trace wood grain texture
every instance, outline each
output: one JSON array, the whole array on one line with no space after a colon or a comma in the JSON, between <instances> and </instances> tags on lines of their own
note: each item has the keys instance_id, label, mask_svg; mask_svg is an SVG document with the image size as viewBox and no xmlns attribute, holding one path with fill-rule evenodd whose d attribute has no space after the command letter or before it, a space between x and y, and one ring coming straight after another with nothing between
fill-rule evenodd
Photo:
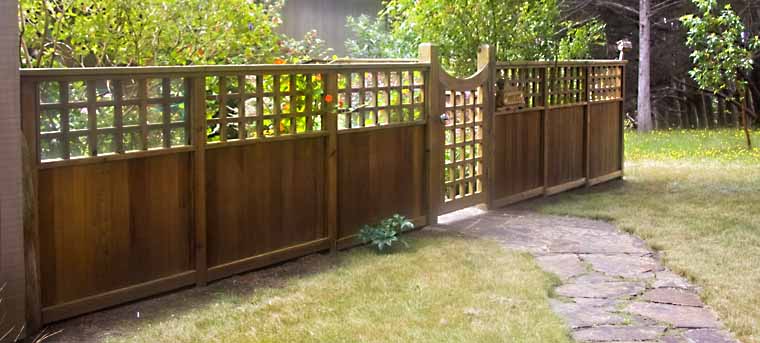
<instances>
[{"instance_id":1,"label":"wood grain texture","mask_svg":"<svg viewBox=\"0 0 760 343\"><path fill-rule=\"evenodd\" d=\"M541 162L541 110L516 114L495 116L494 153L493 191L496 199L504 198L532 190L543 185Z\"/></svg>"},{"instance_id":2,"label":"wood grain texture","mask_svg":"<svg viewBox=\"0 0 760 343\"><path fill-rule=\"evenodd\" d=\"M208 268L327 237L324 218L325 140L320 137L228 147L208 150L206 154L206 187Z\"/></svg>"},{"instance_id":3,"label":"wood grain texture","mask_svg":"<svg viewBox=\"0 0 760 343\"><path fill-rule=\"evenodd\" d=\"M40 329L42 324L41 309L40 260L39 220L38 205L38 169L37 120L37 86L35 82L26 81L21 84L22 94L21 115L24 140L23 154L23 170L25 176L23 180L24 194L24 213L23 217L24 231L24 256L25 268L26 326L29 332L35 332Z\"/></svg>"},{"instance_id":4,"label":"wood grain texture","mask_svg":"<svg viewBox=\"0 0 760 343\"><path fill-rule=\"evenodd\" d=\"M363 224L371 224L397 213L412 219L426 214L425 206L426 202L424 191L426 178L424 164L425 126L411 126L406 127L340 135L338 141L339 159L338 163L339 219L338 238L344 238L355 234Z\"/></svg>"},{"instance_id":5,"label":"wood grain texture","mask_svg":"<svg viewBox=\"0 0 760 343\"><path fill-rule=\"evenodd\" d=\"M547 114L546 125L547 173L548 171L546 187L553 187L584 178L584 133L583 106L550 109Z\"/></svg>"},{"instance_id":6,"label":"wood grain texture","mask_svg":"<svg viewBox=\"0 0 760 343\"><path fill-rule=\"evenodd\" d=\"M39 202L40 222L42 302L44 307L50 306L185 272L193 268L191 257L191 159L189 153L157 157L111 162L102 164L65 167L40 171L39 180L40 197Z\"/></svg>"},{"instance_id":7,"label":"wood grain texture","mask_svg":"<svg viewBox=\"0 0 760 343\"><path fill-rule=\"evenodd\" d=\"M614 102L591 105L590 112L590 132L589 161L590 165L589 170L589 177L594 178L612 173L620 170L621 151L620 147L621 141L619 137L621 124L620 105Z\"/></svg>"}]
</instances>

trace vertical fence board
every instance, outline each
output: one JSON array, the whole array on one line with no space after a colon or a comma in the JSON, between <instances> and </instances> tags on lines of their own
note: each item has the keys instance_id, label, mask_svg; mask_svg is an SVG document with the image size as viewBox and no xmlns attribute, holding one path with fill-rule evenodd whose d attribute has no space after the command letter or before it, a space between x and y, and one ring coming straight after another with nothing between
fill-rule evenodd
<instances>
[{"instance_id":1,"label":"vertical fence board","mask_svg":"<svg viewBox=\"0 0 760 343\"><path fill-rule=\"evenodd\" d=\"M325 197L326 219L325 223L328 235L331 242L330 248L333 253L337 249L338 229L338 190L338 166L339 156L337 130L338 132L338 121L337 114L332 111L324 117L325 127L328 133L326 144L326 162ZM335 103L338 99L337 90L338 86L337 81L337 73L330 72L322 75L325 82L325 93L330 96L332 100L330 104L324 104L330 108L336 108Z\"/></svg>"},{"instance_id":2,"label":"vertical fence board","mask_svg":"<svg viewBox=\"0 0 760 343\"><path fill-rule=\"evenodd\" d=\"M196 273L196 285L201 286L207 284L207 250L206 177L205 173L206 169L206 102L205 77L195 77L186 82L189 86L190 97L188 118L191 118L191 143L194 148L192 169L193 173L193 186L192 190L193 202L193 223L194 227L193 246L193 255Z\"/></svg>"}]
</instances>

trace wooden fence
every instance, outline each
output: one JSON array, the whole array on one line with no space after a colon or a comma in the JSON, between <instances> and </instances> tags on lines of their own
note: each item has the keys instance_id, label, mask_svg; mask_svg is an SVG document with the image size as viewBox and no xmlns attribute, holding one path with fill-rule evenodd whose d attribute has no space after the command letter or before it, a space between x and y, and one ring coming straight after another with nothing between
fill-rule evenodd
<instances>
[{"instance_id":1,"label":"wooden fence","mask_svg":"<svg viewBox=\"0 0 760 343\"><path fill-rule=\"evenodd\" d=\"M493 206L498 207L540 195L551 195L584 185L592 185L621 177L623 170L623 129L622 112L624 88L624 63L619 61L564 61L552 62L496 63L496 77L519 89L524 97L524 106L509 109L497 108L494 114L493 150Z\"/></svg>"},{"instance_id":2,"label":"wooden fence","mask_svg":"<svg viewBox=\"0 0 760 343\"><path fill-rule=\"evenodd\" d=\"M219 66L22 70L22 123L31 156L26 156L35 196L33 213L26 224L28 323L33 327L190 285L197 285L308 254L352 246L359 227L396 213L412 218L417 226L435 223L438 214L458 207L445 205L448 200L483 192L476 201L498 206L535 195L555 193L582 184L592 184L622 175L621 62L498 64L485 57L478 78L454 79L441 70L434 46L422 47L420 62L285 65ZM495 111L494 86L497 76L512 81L523 90L526 107L512 112ZM438 118L444 112L463 117L447 124ZM457 156L446 164L444 149Z\"/></svg>"}]
</instances>

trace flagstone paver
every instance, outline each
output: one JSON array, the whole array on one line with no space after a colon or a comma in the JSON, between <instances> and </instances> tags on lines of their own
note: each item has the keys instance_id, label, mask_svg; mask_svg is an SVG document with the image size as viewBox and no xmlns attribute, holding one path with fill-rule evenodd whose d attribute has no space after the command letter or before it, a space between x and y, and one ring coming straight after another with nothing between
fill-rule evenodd
<instances>
[{"instance_id":1,"label":"flagstone paver","mask_svg":"<svg viewBox=\"0 0 760 343\"><path fill-rule=\"evenodd\" d=\"M648 249L643 240L621 231L609 223L585 219L543 215L526 211L508 210L487 211L477 208L470 208L440 217L440 223L431 229L454 231L469 235L496 240L509 248L528 252L534 255L541 268L560 277L563 283L555 289L556 299L551 299L551 308L571 327L573 339L582 342L598 342L719 343L736 342L728 332L723 329L714 313L702 303L698 295L699 289L680 276L664 267L655 253Z\"/></svg>"}]
</instances>

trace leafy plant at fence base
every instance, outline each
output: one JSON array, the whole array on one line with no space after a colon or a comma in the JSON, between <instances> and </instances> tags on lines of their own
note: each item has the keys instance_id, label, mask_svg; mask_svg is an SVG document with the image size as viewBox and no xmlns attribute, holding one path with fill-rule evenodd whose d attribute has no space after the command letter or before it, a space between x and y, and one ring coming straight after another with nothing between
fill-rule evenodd
<instances>
[{"instance_id":1,"label":"leafy plant at fence base","mask_svg":"<svg viewBox=\"0 0 760 343\"><path fill-rule=\"evenodd\" d=\"M362 227L357 237L363 244L370 243L376 247L379 251L383 251L386 248L390 248L394 242L398 241L402 243L406 246L409 246L403 239L399 238L399 234L414 229L414 224L406 218L400 215L396 214L391 217L385 219L374 225L366 225Z\"/></svg>"}]
</instances>

